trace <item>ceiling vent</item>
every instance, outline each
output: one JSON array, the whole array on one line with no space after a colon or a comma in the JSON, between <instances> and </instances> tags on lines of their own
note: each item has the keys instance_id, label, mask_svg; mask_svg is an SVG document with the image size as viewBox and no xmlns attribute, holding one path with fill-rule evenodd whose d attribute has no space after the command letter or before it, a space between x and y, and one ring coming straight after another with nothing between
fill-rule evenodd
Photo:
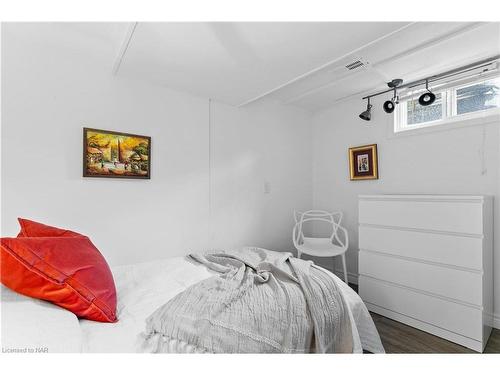
<instances>
[{"instance_id":1,"label":"ceiling vent","mask_svg":"<svg viewBox=\"0 0 500 375\"><path fill-rule=\"evenodd\" d=\"M363 62L361 59L357 59L357 60L351 62L345 65L346 68L351 71L354 70L364 67L369 64L367 62Z\"/></svg>"}]
</instances>

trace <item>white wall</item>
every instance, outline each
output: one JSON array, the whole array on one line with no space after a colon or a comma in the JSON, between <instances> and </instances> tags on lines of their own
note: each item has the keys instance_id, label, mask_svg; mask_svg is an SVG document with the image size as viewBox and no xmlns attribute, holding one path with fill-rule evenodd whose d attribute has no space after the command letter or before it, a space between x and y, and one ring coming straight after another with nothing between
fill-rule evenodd
<instances>
[{"instance_id":1,"label":"white wall","mask_svg":"<svg viewBox=\"0 0 500 375\"><path fill-rule=\"evenodd\" d=\"M345 213L345 222L350 234L350 248L348 252L348 270L356 276L357 272L358 231L357 226L357 198L359 194L393 193L398 194L410 193L421 194L482 194L495 196L495 237L500 239L500 190L499 121L485 125L465 127L449 130L409 136L391 137L392 117L381 110L382 99L374 102L372 121L368 122L359 119L358 115L366 104L356 98L317 114L313 118L313 204L315 208L340 209ZM379 180L349 181L348 158L348 147L378 143L379 171ZM500 318L500 241L495 240L495 278L496 294L495 298L497 318Z\"/></svg>"},{"instance_id":2,"label":"white wall","mask_svg":"<svg viewBox=\"0 0 500 375\"><path fill-rule=\"evenodd\" d=\"M208 131L207 122L208 104L206 100L147 85L120 80L88 61L73 58L70 53L16 39L14 34L3 31L2 51L2 235L15 235L18 230L17 217L24 217L63 227L68 227L89 235L111 264L124 263L153 259L161 255L177 255L185 252L186 248L201 246L200 239L207 236L208 200ZM149 135L152 137L152 180L125 180L82 177L82 126ZM199 232L193 237L192 230Z\"/></svg>"},{"instance_id":3,"label":"white wall","mask_svg":"<svg viewBox=\"0 0 500 375\"><path fill-rule=\"evenodd\" d=\"M14 26L4 27L2 34L2 145L1 198L2 236L15 236L18 231L17 217L24 217L54 225L73 229L89 235L112 265L129 263L184 254L205 249L210 246L236 245L242 243L284 250L290 248L291 210L298 202L308 207L311 203L310 150L302 147L302 141L310 145L309 117L305 112L265 102L245 110L212 103L212 118L209 122L209 99L196 97L155 86L113 77L108 69L103 69L99 60L86 59L85 54L17 37ZM82 126L148 135L152 137L152 180L82 178ZM270 181L271 194L263 194L264 181Z\"/></svg>"},{"instance_id":4,"label":"white wall","mask_svg":"<svg viewBox=\"0 0 500 375\"><path fill-rule=\"evenodd\" d=\"M214 246L254 245L290 252L293 248L291 231L294 224L292 208L303 209L309 208L312 204L311 142L310 117L303 111L270 103L263 103L243 108L237 108L214 102L211 109L211 134L212 194L211 207L213 228L212 237Z\"/></svg>"}]
</instances>

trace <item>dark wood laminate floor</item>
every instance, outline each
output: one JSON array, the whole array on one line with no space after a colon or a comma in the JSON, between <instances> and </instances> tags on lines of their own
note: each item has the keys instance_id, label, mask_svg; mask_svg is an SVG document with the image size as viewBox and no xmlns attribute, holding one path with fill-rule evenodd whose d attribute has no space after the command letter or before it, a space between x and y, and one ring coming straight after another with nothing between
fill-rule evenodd
<instances>
[{"instance_id":1,"label":"dark wood laminate floor","mask_svg":"<svg viewBox=\"0 0 500 375\"><path fill-rule=\"evenodd\" d=\"M386 353L398 353L402 354L419 353L447 353L477 353L477 352L439 337L417 329L375 313L370 313L373 319L378 331L385 349ZM500 330L494 328L486 347L484 353L500 353ZM348 284L357 292L358 290L357 285L353 284Z\"/></svg>"}]
</instances>

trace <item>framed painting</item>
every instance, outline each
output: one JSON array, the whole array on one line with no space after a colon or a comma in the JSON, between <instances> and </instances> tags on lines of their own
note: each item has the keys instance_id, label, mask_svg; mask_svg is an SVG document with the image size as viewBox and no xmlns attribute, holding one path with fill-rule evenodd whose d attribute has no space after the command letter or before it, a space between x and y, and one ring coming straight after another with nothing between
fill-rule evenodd
<instances>
[{"instance_id":1,"label":"framed painting","mask_svg":"<svg viewBox=\"0 0 500 375\"><path fill-rule=\"evenodd\" d=\"M112 131L88 128L83 128L83 177L90 177L121 178L144 179L150 179L151 161L151 137L146 136Z\"/></svg>"},{"instance_id":2,"label":"framed painting","mask_svg":"<svg viewBox=\"0 0 500 375\"><path fill-rule=\"evenodd\" d=\"M349 148L349 158L350 180L359 180L378 179L378 164L377 145L374 144Z\"/></svg>"}]
</instances>

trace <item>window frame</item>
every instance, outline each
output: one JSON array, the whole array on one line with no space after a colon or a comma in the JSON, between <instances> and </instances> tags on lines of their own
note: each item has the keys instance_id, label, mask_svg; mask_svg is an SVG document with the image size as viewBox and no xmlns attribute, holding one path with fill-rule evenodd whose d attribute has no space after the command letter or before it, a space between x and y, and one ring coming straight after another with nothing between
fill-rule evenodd
<instances>
[{"instance_id":1,"label":"window frame","mask_svg":"<svg viewBox=\"0 0 500 375\"><path fill-rule=\"evenodd\" d=\"M394 112L393 127L393 133L398 134L415 131L426 128L434 127L438 128L444 125L462 121L471 120L500 115L500 107L493 108L460 114L457 114L457 90L467 87L494 80L500 79L500 73L486 77L482 77L463 83L452 86L442 90L437 89L431 91L436 94L442 93L442 117L441 119L409 125L407 123L408 114L407 111L407 102L416 98L419 96L412 96L400 102L396 107Z\"/></svg>"}]
</instances>

